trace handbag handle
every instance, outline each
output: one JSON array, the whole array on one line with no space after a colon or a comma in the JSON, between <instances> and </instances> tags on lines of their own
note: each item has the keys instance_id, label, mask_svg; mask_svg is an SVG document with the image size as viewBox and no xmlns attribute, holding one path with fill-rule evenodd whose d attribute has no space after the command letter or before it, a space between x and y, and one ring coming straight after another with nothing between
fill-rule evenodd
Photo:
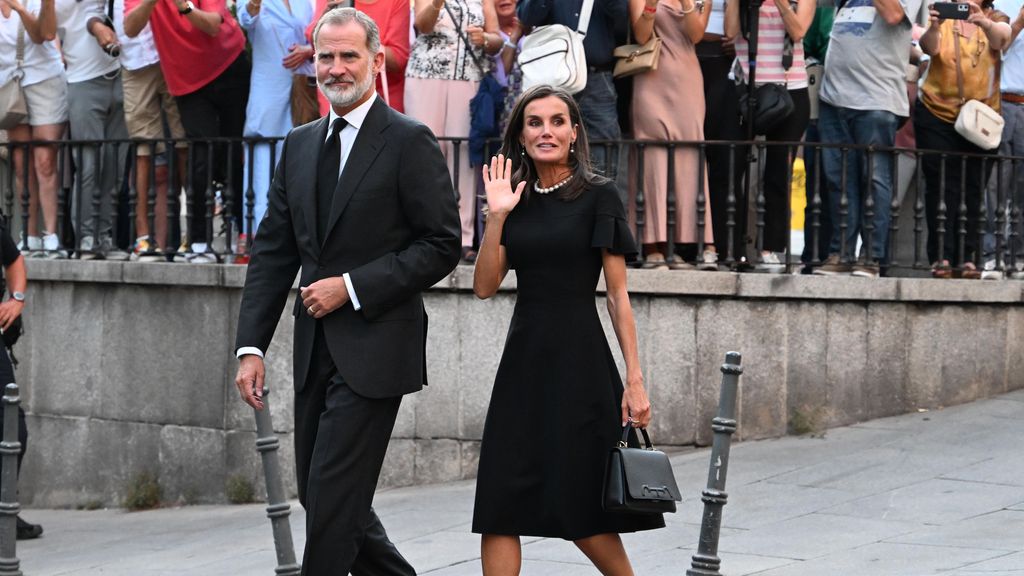
<instances>
[{"instance_id":1,"label":"handbag handle","mask_svg":"<svg viewBox=\"0 0 1024 576\"><path fill-rule=\"evenodd\" d=\"M642 435L644 442L643 450L654 450L653 446L646 428L637 428ZM622 437L617 447L624 448L628 447L628 442L629 434L633 427L627 425L623 427L623 432Z\"/></svg>"}]
</instances>

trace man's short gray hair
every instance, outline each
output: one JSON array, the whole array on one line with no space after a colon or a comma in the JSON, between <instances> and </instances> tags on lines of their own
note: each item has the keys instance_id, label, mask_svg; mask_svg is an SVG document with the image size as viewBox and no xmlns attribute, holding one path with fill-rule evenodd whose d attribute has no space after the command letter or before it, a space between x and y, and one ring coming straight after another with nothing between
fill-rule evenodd
<instances>
[{"instance_id":1,"label":"man's short gray hair","mask_svg":"<svg viewBox=\"0 0 1024 576\"><path fill-rule=\"evenodd\" d=\"M367 39L367 48L372 56L380 51L381 45L379 28L371 17L356 9L347 7L343 8L339 7L327 11L320 17L314 29L313 36L314 47L316 50L318 34L324 25L344 25L354 21L363 26Z\"/></svg>"}]
</instances>

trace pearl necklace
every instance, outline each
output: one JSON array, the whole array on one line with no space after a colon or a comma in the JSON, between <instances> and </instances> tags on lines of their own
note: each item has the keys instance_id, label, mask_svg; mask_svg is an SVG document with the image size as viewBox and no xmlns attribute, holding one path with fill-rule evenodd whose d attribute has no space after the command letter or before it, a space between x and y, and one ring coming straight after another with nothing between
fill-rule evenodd
<instances>
[{"instance_id":1,"label":"pearl necklace","mask_svg":"<svg viewBox=\"0 0 1024 576\"><path fill-rule=\"evenodd\" d=\"M570 176L555 184L549 187L545 188L541 188L539 178L535 183L534 189L537 193L542 194L548 194L562 187L568 183L572 178L572 174Z\"/></svg>"}]
</instances>

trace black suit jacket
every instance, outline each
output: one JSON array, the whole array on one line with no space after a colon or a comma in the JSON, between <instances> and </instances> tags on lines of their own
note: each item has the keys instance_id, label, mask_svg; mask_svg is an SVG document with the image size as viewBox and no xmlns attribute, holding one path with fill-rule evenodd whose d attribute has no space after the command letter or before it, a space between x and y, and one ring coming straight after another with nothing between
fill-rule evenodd
<instances>
[{"instance_id":1,"label":"black suit jacket","mask_svg":"<svg viewBox=\"0 0 1024 576\"><path fill-rule=\"evenodd\" d=\"M245 281L235 347L254 346L266 353L297 271L303 287L321 279L348 273L362 308L356 311L350 302L321 319L328 347L340 375L357 394L372 398L392 397L419 390L425 382L426 317L421 292L442 279L457 265L461 246L459 217L451 179L437 141L427 127L395 111L377 97L358 132L336 190L324 240L317 241L316 163L327 136L328 117L296 128L288 134L268 197L268 210L259 227ZM315 320L306 314L299 297L294 303L294 385L298 393L306 383L315 332Z\"/></svg>"}]
</instances>

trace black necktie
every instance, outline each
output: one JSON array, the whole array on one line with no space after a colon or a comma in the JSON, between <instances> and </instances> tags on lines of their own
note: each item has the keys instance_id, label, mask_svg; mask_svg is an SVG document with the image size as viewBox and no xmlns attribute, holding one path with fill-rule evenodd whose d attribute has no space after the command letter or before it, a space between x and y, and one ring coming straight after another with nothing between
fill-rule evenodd
<instances>
[{"instance_id":1,"label":"black necktie","mask_svg":"<svg viewBox=\"0 0 1024 576\"><path fill-rule=\"evenodd\" d=\"M323 244L331 208L334 192L338 182L340 166L340 132L348 124L344 118L337 118L332 125L330 136L322 148L318 163L317 196L317 226L318 240Z\"/></svg>"}]
</instances>

